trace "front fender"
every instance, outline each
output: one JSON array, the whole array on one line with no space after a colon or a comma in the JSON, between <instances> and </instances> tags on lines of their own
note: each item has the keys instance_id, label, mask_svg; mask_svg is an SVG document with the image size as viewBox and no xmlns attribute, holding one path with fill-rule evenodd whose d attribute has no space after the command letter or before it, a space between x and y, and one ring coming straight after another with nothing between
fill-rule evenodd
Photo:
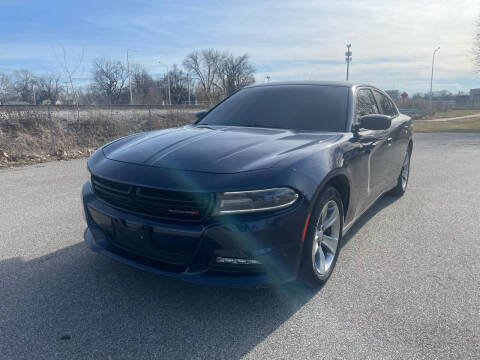
<instances>
[{"instance_id":1,"label":"front fender","mask_svg":"<svg viewBox=\"0 0 480 360\"><path fill-rule=\"evenodd\" d=\"M347 182L348 192L346 201L348 206L350 199L351 189L353 185L353 179L349 163L349 142L334 145L327 148L320 152L311 155L304 159L295 166L295 171L300 174L305 178L310 180L311 188L304 194L309 202L309 213L312 211L318 198L327 185L336 178L341 177ZM345 216L349 215L346 212Z\"/></svg>"}]
</instances>

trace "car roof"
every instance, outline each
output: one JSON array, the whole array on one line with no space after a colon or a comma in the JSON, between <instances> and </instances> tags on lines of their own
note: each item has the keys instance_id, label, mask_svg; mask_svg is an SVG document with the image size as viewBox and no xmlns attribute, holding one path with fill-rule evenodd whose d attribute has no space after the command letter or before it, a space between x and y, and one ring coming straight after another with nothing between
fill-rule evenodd
<instances>
[{"instance_id":1,"label":"car roof","mask_svg":"<svg viewBox=\"0 0 480 360\"><path fill-rule=\"evenodd\" d=\"M252 85L245 87L248 88L255 87L272 86L276 86L299 85L309 85L326 86L330 86L347 87L351 88L362 85L363 86L370 86L363 84L347 81L313 81L309 80L307 81L294 81L274 82L270 82Z\"/></svg>"}]
</instances>

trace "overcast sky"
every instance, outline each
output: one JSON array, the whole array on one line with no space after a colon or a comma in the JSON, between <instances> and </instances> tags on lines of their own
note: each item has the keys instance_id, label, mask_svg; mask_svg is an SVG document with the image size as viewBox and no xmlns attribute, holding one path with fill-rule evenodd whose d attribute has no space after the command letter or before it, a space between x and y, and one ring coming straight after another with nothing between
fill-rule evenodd
<instances>
[{"instance_id":1,"label":"overcast sky","mask_svg":"<svg viewBox=\"0 0 480 360\"><path fill-rule=\"evenodd\" d=\"M345 44L352 43L353 59L351 67L351 80L371 83L385 89L400 89L411 93L428 91L432 51L436 46L442 46L436 58L434 90L447 89L454 92L480 86L480 76L473 71L472 50L474 43L475 25L480 14L480 0L434 0L422 1L400 0L366 1L356 0L320 1L299 0L253 1L160 1L93 0L69 1L0 0L0 71L7 72L23 68L39 73L59 71L60 67L57 58L62 56L61 46L65 48L71 64L84 51L83 64L79 72L79 78L88 79L92 60L97 57L125 60L127 48L135 50L131 52L131 61L143 64L153 75L161 75L165 70L157 61L180 64L186 55L193 50L211 47L231 51L236 54L248 53L257 70L257 82L263 82L267 73L274 80L344 80L346 68L344 58Z\"/></svg>"}]
</instances>

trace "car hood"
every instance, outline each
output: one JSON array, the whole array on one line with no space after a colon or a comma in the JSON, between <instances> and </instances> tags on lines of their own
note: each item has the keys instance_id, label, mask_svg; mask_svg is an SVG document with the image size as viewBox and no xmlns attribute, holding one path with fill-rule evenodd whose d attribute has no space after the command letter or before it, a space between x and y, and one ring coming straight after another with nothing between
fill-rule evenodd
<instances>
[{"instance_id":1,"label":"car hood","mask_svg":"<svg viewBox=\"0 0 480 360\"><path fill-rule=\"evenodd\" d=\"M187 126L182 128L169 129L143 133L120 139L104 146L103 151L105 156L112 160L143 165L183 170L217 173L233 173L270 168L277 165L284 159L299 151L304 151L311 147L326 143L336 137L338 133L300 132L278 129L234 127L217 127Z\"/></svg>"}]
</instances>

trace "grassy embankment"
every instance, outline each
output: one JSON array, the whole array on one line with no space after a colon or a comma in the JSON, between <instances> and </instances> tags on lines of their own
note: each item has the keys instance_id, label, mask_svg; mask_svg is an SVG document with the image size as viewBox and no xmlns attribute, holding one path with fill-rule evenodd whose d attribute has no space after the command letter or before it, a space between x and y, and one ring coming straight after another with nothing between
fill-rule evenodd
<instances>
[{"instance_id":1,"label":"grassy embankment","mask_svg":"<svg viewBox=\"0 0 480 360\"><path fill-rule=\"evenodd\" d=\"M148 111L134 113L95 111L83 113L79 121L71 114L67 117L61 112L52 113L56 150L54 154L52 143L48 117L45 111L30 110L12 111L0 112L0 168L36 163L54 160L70 159L88 156L99 147L108 142L127 135L148 130L150 126ZM194 112L183 110L172 110L152 112L151 129L158 129L181 126L193 122L195 118Z\"/></svg>"},{"instance_id":2,"label":"grassy embankment","mask_svg":"<svg viewBox=\"0 0 480 360\"><path fill-rule=\"evenodd\" d=\"M429 116L425 118L425 120L432 119L436 119L449 118L467 116L473 115L480 114L480 109L475 109L477 110L456 110L442 111L436 112L433 116Z\"/></svg>"},{"instance_id":3,"label":"grassy embankment","mask_svg":"<svg viewBox=\"0 0 480 360\"><path fill-rule=\"evenodd\" d=\"M469 132L480 133L480 115L476 117L461 119L444 121L441 119L475 115L480 114L480 110L450 110L452 111L439 112L430 118L433 119L437 119L441 121L430 120L414 121L414 130L418 132Z\"/></svg>"}]
</instances>

